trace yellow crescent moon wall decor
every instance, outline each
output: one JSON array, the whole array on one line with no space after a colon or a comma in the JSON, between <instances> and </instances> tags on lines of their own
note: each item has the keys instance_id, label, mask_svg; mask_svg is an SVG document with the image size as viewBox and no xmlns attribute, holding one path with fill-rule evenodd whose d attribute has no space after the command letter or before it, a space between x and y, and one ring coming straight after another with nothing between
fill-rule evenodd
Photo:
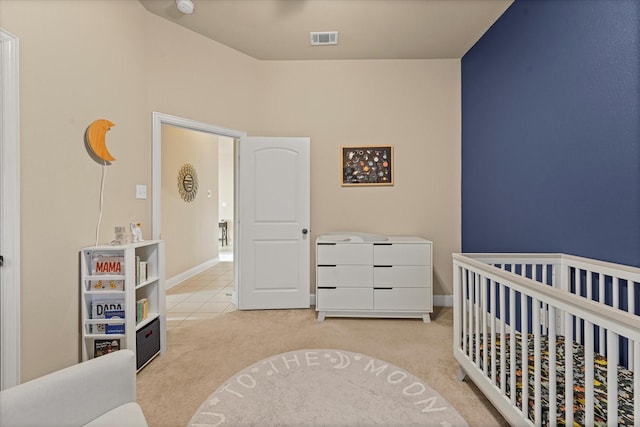
<instances>
[{"instance_id":1,"label":"yellow crescent moon wall decor","mask_svg":"<svg viewBox=\"0 0 640 427\"><path fill-rule=\"evenodd\" d=\"M99 119L90 124L88 128L87 135L89 147L96 156L106 162L110 162L116 159L108 152L105 139L106 133L114 124L108 120L103 119Z\"/></svg>"}]
</instances>

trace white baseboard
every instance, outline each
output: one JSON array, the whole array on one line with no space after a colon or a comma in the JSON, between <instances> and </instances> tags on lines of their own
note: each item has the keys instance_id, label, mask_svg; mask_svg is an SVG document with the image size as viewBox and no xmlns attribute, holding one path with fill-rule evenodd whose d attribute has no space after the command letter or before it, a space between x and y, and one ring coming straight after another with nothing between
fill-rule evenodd
<instances>
[{"instance_id":1,"label":"white baseboard","mask_svg":"<svg viewBox=\"0 0 640 427\"><path fill-rule=\"evenodd\" d=\"M220 262L219 258L214 258L203 263L179 274L165 281L166 289L169 289L198 274L219 263Z\"/></svg>"},{"instance_id":2,"label":"white baseboard","mask_svg":"<svg viewBox=\"0 0 640 427\"><path fill-rule=\"evenodd\" d=\"M433 305L439 307L449 307L453 306L453 295L433 295ZM310 305L315 307L316 301L316 295L311 293L310 298Z\"/></svg>"},{"instance_id":3,"label":"white baseboard","mask_svg":"<svg viewBox=\"0 0 640 427\"><path fill-rule=\"evenodd\" d=\"M453 295L435 295L434 294L433 299L434 306L441 307L452 307L453 305Z\"/></svg>"}]
</instances>

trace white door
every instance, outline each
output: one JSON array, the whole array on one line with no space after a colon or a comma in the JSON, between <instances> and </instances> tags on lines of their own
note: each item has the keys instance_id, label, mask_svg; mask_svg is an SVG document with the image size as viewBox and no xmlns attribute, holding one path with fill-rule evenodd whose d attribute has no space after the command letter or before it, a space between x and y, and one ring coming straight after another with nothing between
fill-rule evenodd
<instances>
[{"instance_id":1,"label":"white door","mask_svg":"<svg viewBox=\"0 0 640 427\"><path fill-rule=\"evenodd\" d=\"M238 309L309 308L310 266L310 138L250 137L242 137L239 146L240 164L238 174L239 199L237 236L239 240L238 265Z\"/></svg>"}]
</instances>

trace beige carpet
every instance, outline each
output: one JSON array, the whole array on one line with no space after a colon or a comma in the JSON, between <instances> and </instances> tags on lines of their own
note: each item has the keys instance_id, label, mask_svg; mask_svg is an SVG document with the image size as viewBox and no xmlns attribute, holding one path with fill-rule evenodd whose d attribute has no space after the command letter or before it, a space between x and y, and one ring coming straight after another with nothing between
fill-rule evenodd
<instances>
[{"instance_id":1,"label":"beige carpet","mask_svg":"<svg viewBox=\"0 0 640 427\"><path fill-rule=\"evenodd\" d=\"M353 319L329 318L324 322L317 322L314 309L304 310L241 311L225 314L217 318L198 321L171 329L168 333L168 351L153 361L137 375L138 400L151 427L170 426L186 426L205 400L235 374L260 361L279 354L304 349L331 349L362 354L385 361L414 375L445 399L458 411L470 426L485 426L508 425L469 380L462 382L456 381L457 365L452 356L452 308L437 308L429 325L417 320L391 319Z\"/></svg>"}]
</instances>

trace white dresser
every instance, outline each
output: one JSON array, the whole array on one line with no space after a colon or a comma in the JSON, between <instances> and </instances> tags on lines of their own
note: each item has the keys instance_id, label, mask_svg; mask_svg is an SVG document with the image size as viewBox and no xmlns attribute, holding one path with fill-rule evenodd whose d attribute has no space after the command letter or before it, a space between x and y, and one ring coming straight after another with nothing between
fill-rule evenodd
<instances>
[{"instance_id":1,"label":"white dresser","mask_svg":"<svg viewBox=\"0 0 640 427\"><path fill-rule=\"evenodd\" d=\"M425 323L430 322L430 315L433 311L432 278L432 242L418 237L406 236L389 236L387 241L364 241L360 239L336 239L329 235L321 235L316 240L316 310L321 321L327 316L358 317L422 318Z\"/></svg>"}]
</instances>

